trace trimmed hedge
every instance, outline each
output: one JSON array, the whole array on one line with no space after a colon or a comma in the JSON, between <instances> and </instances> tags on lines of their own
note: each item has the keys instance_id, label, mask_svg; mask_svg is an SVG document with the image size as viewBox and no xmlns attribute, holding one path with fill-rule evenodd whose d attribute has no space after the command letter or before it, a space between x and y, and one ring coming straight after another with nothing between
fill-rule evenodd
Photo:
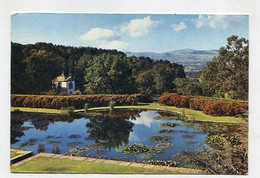
<instances>
[{"instance_id":1,"label":"trimmed hedge","mask_svg":"<svg viewBox=\"0 0 260 178\"><path fill-rule=\"evenodd\" d=\"M182 96L175 93L167 93L169 94L165 94L159 98L159 103L164 105L180 107L188 108L190 109L202 111L204 113L208 115L217 116L235 116L242 113L246 110L248 110L248 104L244 103L228 102L217 100L199 97L192 97Z\"/></svg>"},{"instance_id":2,"label":"trimmed hedge","mask_svg":"<svg viewBox=\"0 0 260 178\"><path fill-rule=\"evenodd\" d=\"M148 96L140 94L135 94L131 95L93 95L69 96L46 96L40 95L42 96L32 95L33 96L27 95L12 95L11 98L11 106L16 107L21 107L42 108L57 109L66 108L70 106L74 106L75 109L82 109L87 102L90 107L107 106L108 106L110 101L112 101L116 102L116 105L133 105L137 103L138 102L150 102L150 98Z\"/></svg>"}]
</instances>

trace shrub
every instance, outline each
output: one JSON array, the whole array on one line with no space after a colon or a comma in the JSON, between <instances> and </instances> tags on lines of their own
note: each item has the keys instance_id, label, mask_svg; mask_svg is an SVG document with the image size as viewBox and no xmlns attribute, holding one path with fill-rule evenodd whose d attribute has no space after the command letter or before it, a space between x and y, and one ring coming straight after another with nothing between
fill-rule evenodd
<instances>
[{"instance_id":1,"label":"shrub","mask_svg":"<svg viewBox=\"0 0 260 178\"><path fill-rule=\"evenodd\" d=\"M115 101L110 101L109 104L110 111L111 113L114 109L114 107L116 103Z\"/></svg>"},{"instance_id":2,"label":"shrub","mask_svg":"<svg viewBox=\"0 0 260 178\"><path fill-rule=\"evenodd\" d=\"M75 108L72 106L71 106L67 108L68 112L68 115L71 116L75 113L74 112Z\"/></svg>"},{"instance_id":3,"label":"shrub","mask_svg":"<svg viewBox=\"0 0 260 178\"><path fill-rule=\"evenodd\" d=\"M187 107L188 109L189 105L189 98L185 96L181 96L175 93L168 93L159 98L159 103L161 103L167 105L179 107Z\"/></svg>"},{"instance_id":4,"label":"shrub","mask_svg":"<svg viewBox=\"0 0 260 178\"><path fill-rule=\"evenodd\" d=\"M75 95L81 95L82 94L80 90L79 89L77 90L72 94Z\"/></svg>"},{"instance_id":5,"label":"shrub","mask_svg":"<svg viewBox=\"0 0 260 178\"><path fill-rule=\"evenodd\" d=\"M65 108L62 107L61 110L63 111L61 112L63 115L72 116L74 115L74 110L76 109L72 106Z\"/></svg>"},{"instance_id":6,"label":"shrub","mask_svg":"<svg viewBox=\"0 0 260 178\"><path fill-rule=\"evenodd\" d=\"M191 98L192 97L182 96L175 93L169 93L165 94L159 98L159 103L165 105L180 107L188 108L201 111L206 114L214 116L235 116L244 112L249 109L248 108L248 104L243 103L243 104L239 103L222 101L199 97Z\"/></svg>"},{"instance_id":7,"label":"shrub","mask_svg":"<svg viewBox=\"0 0 260 178\"><path fill-rule=\"evenodd\" d=\"M39 144L37 149L38 153L43 152L44 152L45 148L44 144Z\"/></svg>"},{"instance_id":8,"label":"shrub","mask_svg":"<svg viewBox=\"0 0 260 178\"><path fill-rule=\"evenodd\" d=\"M61 153L60 152L60 150L59 146L55 145L54 146L52 150L52 153L57 154Z\"/></svg>"},{"instance_id":9,"label":"shrub","mask_svg":"<svg viewBox=\"0 0 260 178\"><path fill-rule=\"evenodd\" d=\"M150 97L146 95L138 94L135 94L131 95L97 95L65 96L51 96L19 95L12 95L11 98L11 106L18 107L23 107L44 108L57 109L66 108L70 106L74 106L76 110L77 109L81 109L85 107L85 103L88 103L90 108L91 107L104 106L108 106L110 101L114 101L119 105L130 105L134 104L138 102L146 102L150 101Z\"/></svg>"},{"instance_id":10,"label":"shrub","mask_svg":"<svg viewBox=\"0 0 260 178\"><path fill-rule=\"evenodd\" d=\"M85 112L87 112L89 108L90 108L88 103L85 103L84 108Z\"/></svg>"},{"instance_id":11,"label":"shrub","mask_svg":"<svg viewBox=\"0 0 260 178\"><path fill-rule=\"evenodd\" d=\"M48 91L43 93L43 94L48 95L55 95L60 94L56 91L58 90L52 89L51 89Z\"/></svg>"}]
</instances>

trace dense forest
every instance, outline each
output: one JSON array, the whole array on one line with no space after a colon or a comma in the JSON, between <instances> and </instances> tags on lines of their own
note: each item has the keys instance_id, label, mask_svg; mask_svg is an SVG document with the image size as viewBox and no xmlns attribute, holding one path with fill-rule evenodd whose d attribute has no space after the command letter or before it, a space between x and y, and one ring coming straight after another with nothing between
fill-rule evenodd
<instances>
[{"instance_id":1,"label":"dense forest","mask_svg":"<svg viewBox=\"0 0 260 178\"><path fill-rule=\"evenodd\" d=\"M196 95L213 96L225 98L240 99L248 100L248 67L249 63L248 52L249 45L246 39L234 35L226 39L227 43L226 47L221 47L218 52L218 56L213 58L201 72L199 79L186 78L183 66L166 60L154 60L148 57L134 57L136 56L127 57L125 53L115 50L107 50L88 47L70 47L48 43L40 43L25 45L15 43L11 43L11 94L45 94L52 90L52 80L63 72L74 76L77 89L86 94L130 94L134 93L155 94L161 94L165 92L174 92L185 95Z\"/></svg>"},{"instance_id":2,"label":"dense forest","mask_svg":"<svg viewBox=\"0 0 260 178\"><path fill-rule=\"evenodd\" d=\"M52 87L51 81L64 71L65 75L71 74L74 76L76 84L76 88L85 93L94 94L112 94L149 93L160 93L173 91L176 87L173 82L177 78L185 78L183 66L168 61L158 60L156 61L149 58L126 57L125 53L115 50L107 50L88 47L68 47L60 45L54 45L50 43L39 43L26 45L22 45L17 43L11 43L11 94L42 94L48 92Z\"/></svg>"}]
</instances>

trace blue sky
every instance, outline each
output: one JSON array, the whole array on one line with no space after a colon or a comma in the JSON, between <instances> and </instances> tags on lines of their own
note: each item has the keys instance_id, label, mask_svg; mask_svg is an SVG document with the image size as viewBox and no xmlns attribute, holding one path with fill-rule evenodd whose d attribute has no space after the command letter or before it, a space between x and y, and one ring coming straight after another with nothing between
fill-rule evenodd
<instances>
[{"instance_id":1,"label":"blue sky","mask_svg":"<svg viewBox=\"0 0 260 178\"><path fill-rule=\"evenodd\" d=\"M12 41L24 44L33 44L37 42L45 42L69 46L88 46L109 49L116 49L124 51L139 52L149 51L152 52L165 52L187 48L201 50L218 49L222 46L226 46L226 38L232 35L237 35L248 39L248 35L249 20L248 16L242 15L177 15L139 14L47 14L43 14L24 13L12 16Z\"/></svg>"}]
</instances>

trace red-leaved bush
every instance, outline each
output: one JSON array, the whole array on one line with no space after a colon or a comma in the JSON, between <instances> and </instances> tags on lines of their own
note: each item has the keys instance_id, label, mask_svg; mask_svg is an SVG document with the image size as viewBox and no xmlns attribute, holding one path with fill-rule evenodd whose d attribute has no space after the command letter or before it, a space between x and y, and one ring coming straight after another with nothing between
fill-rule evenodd
<instances>
[{"instance_id":1,"label":"red-leaved bush","mask_svg":"<svg viewBox=\"0 0 260 178\"><path fill-rule=\"evenodd\" d=\"M47 108L56 109L65 108L69 106L74 106L75 109L82 109L86 103L88 103L90 107L101 106L108 106L110 101L112 101L116 102L116 105L132 105L137 103L138 102L149 102L151 101L149 96L140 94L134 94L130 95L97 95L65 96L43 96L31 95L33 96L27 95L12 95L11 98L11 106L18 107L22 107L43 108Z\"/></svg>"},{"instance_id":2,"label":"red-leaved bush","mask_svg":"<svg viewBox=\"0 0 260 178\"><path fill-rule=\"evenodd\" d=\"M175 93L167 93L169 94L165 94L159 98L159 103L165 105L172 106L189 108L194 110L198 110L208 115L217 116L234 116L240 114L246 110L248 110L248 104L244 103L228 102L224 101L205 98L201 97L197 97L193 98L193 97L182 96Z\"/></svg>"}]
</instances>

